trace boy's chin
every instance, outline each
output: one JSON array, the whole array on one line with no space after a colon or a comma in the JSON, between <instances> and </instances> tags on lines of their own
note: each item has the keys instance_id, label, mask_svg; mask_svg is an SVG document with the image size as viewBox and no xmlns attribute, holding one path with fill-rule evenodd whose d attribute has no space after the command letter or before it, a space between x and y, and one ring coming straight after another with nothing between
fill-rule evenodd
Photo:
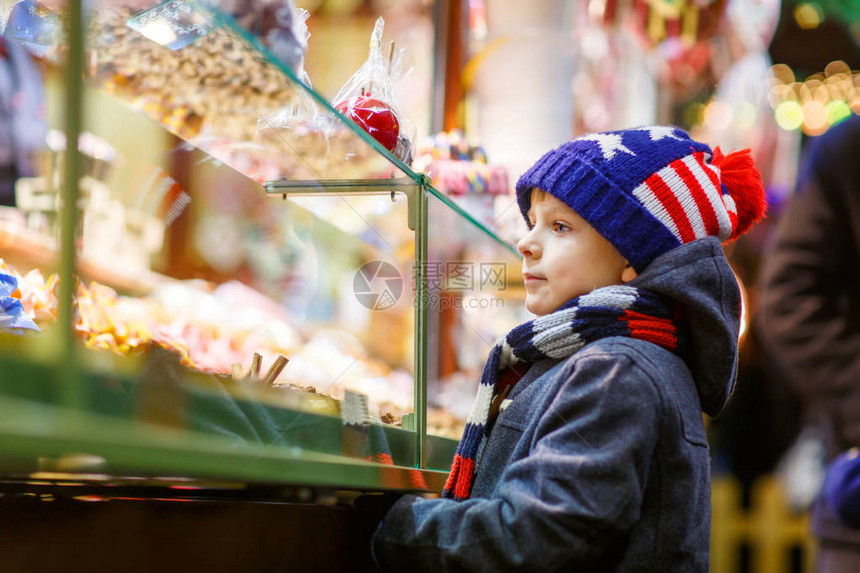
<instances>
[{"instance_id":1,"label":"boy's chin","mask_svg":"<svg viewBox=\"0 0 860 573\"><path fill-rule=\"evenodd\" d=\"M549 305L540 301L529 301L527 297L525 305L526 309L531 313L537 316L544 316L553 312L557 309L560 305L550 308L551 305Z\"/></svg>"}]
</instances>

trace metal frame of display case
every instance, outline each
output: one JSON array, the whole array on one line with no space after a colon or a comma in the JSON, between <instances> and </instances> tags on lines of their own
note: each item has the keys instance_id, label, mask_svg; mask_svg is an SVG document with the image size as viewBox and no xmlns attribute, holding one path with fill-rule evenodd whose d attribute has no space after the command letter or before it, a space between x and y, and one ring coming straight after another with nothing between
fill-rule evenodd
<instances>
[{"instance_id":1,"label":"metal frame of display case","mask_svg":"<svg viewBox=\"0 0 860 573\"><path fill-rule=\"evenodd\" d=\"M68 147L64 181L61 224L60 285L58 335L46 337L44 344L55 350L55 362L24 340L18 357L3 359L2 367L29 371L29 376L55 380L55 406L6 397L0 398L0 454L18 470L16 479L47 482L130 483L157 477L160 483L184 483L187 478L245 483L273 483L357 490L440 490L448 472L427 469L431 440L440 451L448 447L453 454L452 441L427 436L427 382L428 307L420 302L415 304L414 467L390 466L337 455L263 444L227 449L217 437L190 436L168 428L148 428L144 433L125 423L95 414L76 411L89 399L73 332L73 306L78 185L82 157L74 145ZM265 191L271 195L372 194L404 194L408 198L409 226L415 233L415 268L426 269L428 237L428 196L433 195L464 220L510 251L517 251L432 186L425 175L417 174L298 79L254 37L226 16L213 11L213 16L266 56L289 78L406 176L392 179L267 181ZM81 0L68 0L68 32L69 58L66 70L66 141L77 141L82 126L84 48ZM427 290L426 270L415 274L417 299ZM416 481L416 470L423 481Z\"/></svg>"},{"instance_id":2,"label":"metal frame of display case","mask_svg":"<svg viewBox=\"0 0 860 573\"><path fill-rule=\"evenodd\" d=\"M72 407L82 404L82 387L78 379L75 364L75 344L73 326L73 308L75 256L75 229L78 218L79 181L81 170L81 156L77 145L71 145L65 167L60 232L60 289L58 315L61 335L61 361L58 365L62 379L63 402ZM67 90L65 135L68 141L78 141L82 124L84 58L83 13L82 0L70 0L68 4L68 17L66 35L69 39L69 53L64 86Z\"/></svg>"},{"instance_id":3,"label":"metal frame of display case","mask_svg":"<svg viewBox=\"0 0 860 573\"><path fill-rule=\"evenodd\" d=\"M419 175L416 181L410 178L402 178L383 180L298 181L294 180L267 182L265 189L268 194L281 194L285 200L288 195L299 195L316 196L333 193L353 193L361 195L376 194L390 194L393 201L397 193L405 194L408 202L408 227L415 232L415 259L416 263L415 284L417 300L421 301L421 293L426 292L427 284L426 265L420 264L427 259L427 217L428 205L426 193L429 182L427 176ZM423 469L427 467L426 451L427 447L427 362L424 350L427 343L427 307L423 304L414 304L416 332L415 345L414 421L416 468Z\"/></svg>"}]
</instances>

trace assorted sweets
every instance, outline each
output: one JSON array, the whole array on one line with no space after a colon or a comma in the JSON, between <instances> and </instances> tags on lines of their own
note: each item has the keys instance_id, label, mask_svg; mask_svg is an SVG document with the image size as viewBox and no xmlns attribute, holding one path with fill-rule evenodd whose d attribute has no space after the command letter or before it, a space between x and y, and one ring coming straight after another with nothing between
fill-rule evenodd
<instances>
[{"instance_id":1,"label":"assorted sweets","mask_svg":"<svg viewBox=\"0 0 860 573\"><path fill-rule=\"evenodd\" d=\"M170 45L154 29L144 30L140 2L121 1L96 5L89 22L87 82L155 120L172 133L258 183L280 180L387 177L393 169L387 158L368 145L347 126L314 102L306 90L241 35L222 25L207 25L194 30L193 38ZM75 286L74 332L86 349L128 356L145 353L156 347L174 354L184 369L244 383L257 384L271 391L298 390L325 398L321 403L339 405L349 391L366 393L381 408L381 422L399 425L404 414L412 411L414 376L367 356L367 349L351 334L331 328L302 333L284 311L237 281L215 286L166 280L145 297L124 296L103 282L78 280ZM355 77L359 88L333 104L336 110L367 132L386 149L408 163L412 156L411 126L397 106L391 78L395 52L392 43L383 57L380 20L375 28L368 61L377 68L373 75L360 70ZM34 337L57 321L58 277L33 270L21 273L0 261L0 329ZM433 407L428 412L430 433L457 438L464 422ZM498 175L495 171L472 176L472 192L496 192Z\"/></svg>"},{"instance_id":2,"label":"assorted sweets","mask_svg":"<svg viewBox=\"0 0 860 573\"><path fill-rule=\"evenodd\" d=\"M291 325L290 317L276 304L242 283L229 282L210 289L198 281L165 283L146 297L123 296L109 286L92 281L77 281L75 298L74 331L85 347L126 356L145 353L154 346L171 351L188 371L205 373L283 391L301 391L319 396L312 402L317 413L338 415L340 403L349 391L367 393L380 410L382 423L400 425L402 416L411 411L413 375L401 370L393 370L382 361L368 357L366 349L356 337L342 330L319 329L307 338ZM0 331L16 334L44 331L57 321L58 275L45 277L37 268L22 274L0 259ZM464 423L440 411L430 411L430 433L455 438Z\"/></svg>"},{"instance_id":3,"label":"assorted sweets","mask_svg":"<svg viewBox=\"0 0 860 573\"><path fill-rule=\"evenodd\" d=\"M508 172L505 167L488 163L486 154L482 147L469 144L462 131L456 129L449 132L440 132L420 140L415 147L414 169L428 174L435 188L451 196L476 195L480 194L495 195L505 195L510 194Z\"/></svg>"},{"instance_id":4,"label":"assorted sweets","mask_svg":"<svg viewBox=\"0 0 860 573\"><path fill-rule=\"evenodd\" d=\"M30 271L23 276L13 269L4 261L0 258L0 332L20 335L30 331L41 331L35 321L56 320L57 312L56 298L53 294L58 278L56 274L45 280L38 270Z\"/></svg>"},{"instance_id":5,"label":"assorted sweets","mask_svg":"<svg viewBox=\"0 0 860 573\"><path fill-rule=\"evenodd\" d=\"M498 231L501 219L496 213L496 198L510 194L508 171L506 167L488 163L486 154L482 147L470 144L461 130L453 130L449 132L440 132L419 141L415 148L415 157L412 167L417 171L423 172L429 175L433 187L454 199L456 203L479 222ZM507 209L509 201L500 209L503 214Z\"/></svg>"}]
</instances>

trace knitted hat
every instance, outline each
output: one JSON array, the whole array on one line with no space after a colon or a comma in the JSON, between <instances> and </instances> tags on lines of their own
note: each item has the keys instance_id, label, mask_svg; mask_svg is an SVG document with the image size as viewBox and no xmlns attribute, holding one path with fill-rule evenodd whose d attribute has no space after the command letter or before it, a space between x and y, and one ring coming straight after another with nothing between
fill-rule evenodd
<instances>
[{"instance_id":1,"label":"knitted hat","mask_svg":"<svg viewBox=\"0 0 860 573\"><path fill-rule=\"evenodd\" d=\"M765 214L766 202L761 179L748 150L723 155L717 147L713 152L706 144L695 141L681 129L665 126L650 126L613 132L589 134L570 141L547 153L519 178L516 187L518 204L526 220L533 188L539 188L551 194L570 207L616 247L638 273L656 257L678 246L709 235L717 236L722 241L734 239L745 232Z\"/></svg>"}]
</instances>

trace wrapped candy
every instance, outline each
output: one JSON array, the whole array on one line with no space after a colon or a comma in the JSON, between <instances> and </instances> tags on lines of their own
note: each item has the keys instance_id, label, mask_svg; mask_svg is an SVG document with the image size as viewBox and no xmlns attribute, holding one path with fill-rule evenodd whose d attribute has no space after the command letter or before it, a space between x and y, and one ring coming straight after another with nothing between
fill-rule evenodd
<instances>
[{"instance_id":1,"label":"wrapped candy","mask_svg":"<svg viewBox=\"0 0 860 573\"><path fill-rule=\"evenodd\" d=\"M56 288L60 277L55 273L45 279L40 270L34 269L22 276L13 268L6 264L4 260L0 258L0 273L4 273L13 277L17 284L17 291L11 295L20 301L24 311L34 323L55 321L57 317L58 303Z\"/></svg>"},{"instance_id":2,"label":"wrapped candy","mask_svg":"<svg viewBox=\"0 0 860 573\"><path fill-rule=\"evenodd\" d=\"M16 278L10 274L5 272L0 272L0 331L8 332L14 334L23 334L28 330L34 330L40 332L39 328L25 312L20 300L20 292L18 289L18 282Z\"/></svg>"},{"instance_id":3,"label":"wrapped candy","mask_svg":"<svg viewBox=\"0 0 860 573\"><path fill-rule=\"evenodd\" d=\"M21 291L21 301L25 310L32 319L37 322L50 322L57 320L58 304L56 289L59 282L59 274L53 273L46 279L38 269L34 269L19 279L19 287Z\"/></svg>"}]
</instances>

